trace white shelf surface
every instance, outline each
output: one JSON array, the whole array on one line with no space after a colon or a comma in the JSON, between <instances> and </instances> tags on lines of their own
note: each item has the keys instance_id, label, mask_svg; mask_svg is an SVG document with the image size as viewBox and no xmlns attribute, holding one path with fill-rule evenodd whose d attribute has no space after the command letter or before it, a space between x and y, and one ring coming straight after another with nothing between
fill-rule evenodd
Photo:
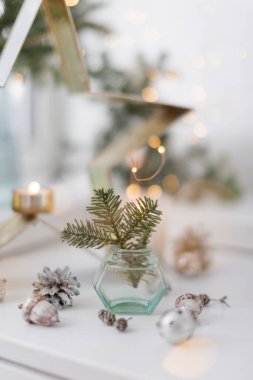
<instances>
[{"instance_id":1,"label":"white shelf surface","mask_svg":"<svg viewBox=\"0 0 253 380\"><path fill-rule=\"evenodd\" d=\"M173 289L163 300L153 316L134 316L129 323L129 329L124 333L120 333L114 328L106 326L98 319L97 312L103 307L92 286L91 282L99 263L97 259L86 252L69 247L60 242L56 236L43 225L32 226L8 246L1 250L0 277L8 278L7 296L0 306L1 315L0 336L0 378L6 380L26 379L109 380L163 380L183 378L210 380L224 379L235 380L241 379L251 380L253 372L252 350L253 334L252 320L253 314L253 252L236 250L216 250L213 254L213 264L208 273L193 279L180 276L167 267L163 269ZM74 307L60 311L60 323L50 328L27 324L22 318L21 313L17 306L32 292L32 283L45 264L52 268L69 266L82 283L81 295L74 298ZM186 292L205 293L216 299L226 294L232 307L228 308L218 303L213 303L202 312L192 339L178 346L171 346L160 337L156 325L160 313L172 306L177 296ZM61 228L74 214L57 217L51 217Z\"/></svg>"}]
</instances>

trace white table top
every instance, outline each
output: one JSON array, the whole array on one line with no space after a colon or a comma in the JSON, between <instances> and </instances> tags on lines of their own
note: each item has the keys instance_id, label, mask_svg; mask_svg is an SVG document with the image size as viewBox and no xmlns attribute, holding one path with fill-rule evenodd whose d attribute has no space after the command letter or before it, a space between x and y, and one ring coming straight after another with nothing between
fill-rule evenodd
<instances>
[{"instance_id":1,"label":"white table top","mask_svg":"<svg viewBox=\"0 0 253 380\"><path fill-rule=\"evenodd\" d=\"M241 250L217 250L212 253L214 263L208 273L196 278L187 278L176 273L167 266L163 269L173 288L169 295L163 299L153 316L134 316L129 323L129 329L123 334L115 329L104 325L97 317L97 311L103 307L92 286L91 282L99 262L87 252L71 248L59 242L56 236L43 225L31 226L13 243L1 250L1 255L8 255L1 258L0 276L8 279L7 295L5 301L0 304L1 315L0 336L0 378L6 380L4 369L5 364L11 362L31 369L33 374L26 379L57 379L61 378L75 380L91 379L96 380L162 380L184 378L211 380L223 379L236 380L240 378L251 380L253 375L253 329L252 325L253 309L252 289L253 285L253 252ZM81 295L75 298L73 307L60 312L60 322L57 326L49 328L27 324L21 317L21 312L17 307L32 291L32 283L44 265L54 268L69 265L82 283ZM193 338L178 346L171 346L160 337L156 325L160 313L173 305L177 296L186 292L206 293L215 299L227 294L231 309L215 302L205 309L200 316ZM51 218L60 226L73 219L71 215ZM176 220L185 215L186 209L174 215ZM24 380L16 371L10 379ZM171 254L165 250L166 257Z\"/></svg>"}]
</instances>

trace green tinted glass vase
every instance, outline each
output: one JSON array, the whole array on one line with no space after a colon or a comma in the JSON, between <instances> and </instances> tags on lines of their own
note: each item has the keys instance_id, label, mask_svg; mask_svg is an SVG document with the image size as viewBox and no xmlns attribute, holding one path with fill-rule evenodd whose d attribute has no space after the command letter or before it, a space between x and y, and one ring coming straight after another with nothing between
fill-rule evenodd
<instances>
[{"instance_id":1,"label":"green tinted glass vase","mask_svg":"<svg viewBox=\"0 0 253 380\"><path fill-rule=\"evenodd\" d=\"M96 291L106 308L112 312L118 314L151 314L154 310L162 298L168 291L168 287L160 268L158 258L152 254L151 249L147 248L139 250L131 250L121 249L117 247L112 247L110 251L104 260L94 279L94 287Z\"/></svg>"}]
</instances>

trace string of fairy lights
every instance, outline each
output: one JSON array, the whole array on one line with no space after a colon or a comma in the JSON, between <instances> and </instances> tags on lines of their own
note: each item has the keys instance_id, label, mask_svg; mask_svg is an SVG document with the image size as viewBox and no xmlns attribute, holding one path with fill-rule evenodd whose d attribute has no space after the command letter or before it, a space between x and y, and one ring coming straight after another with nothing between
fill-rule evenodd
<instances>
[{"instance_id":1,"label":"string of fairy lights","mask_svg":"<svg viewBox=\"0 0 253 380\"><path fill-rule=\"evenodd\" d=\"M159 136L155 135L151 135L148 140L148 146L153 149L157 151L160 156L160 163L154 173L147 177L139 177L138 172L143 166L143 160L138 161L132 158L131 160L131 171L133 178L135 182L129 184L126 189L126 194L128 198L133 200L143 195L144 190L141 186L141 182L149 181L155 178L161 171L166 161L166 147L161 144L161 140ZM145 190L148 196L155 199L159 199L162 195L164 190L168 192L172 193L178 190L180 183L179 179L176 175L172 173L165 176L162 182L162 186L155 184L151 185Z\"/></svg>"}]
</instances>

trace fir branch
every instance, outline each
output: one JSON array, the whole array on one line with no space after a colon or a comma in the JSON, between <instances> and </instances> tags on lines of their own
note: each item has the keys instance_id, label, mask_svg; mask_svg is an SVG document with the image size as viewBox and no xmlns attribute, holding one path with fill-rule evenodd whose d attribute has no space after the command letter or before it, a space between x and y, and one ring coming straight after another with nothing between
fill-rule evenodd
<instances>
[{"instance_id":1,"label":"fir branch","mask_svg":"<svg viewBox=\"0 0 253 380\"><path fill-rule=\"evenodd\" d=\"M87 211L91 214L97 216L97 219L93 220L95 225L103 229L107 234L111 234L115 236L119 245L121 246L123 240L121 230L122 229L121 222L122 218L123 210L120 206L122 202L119 196L114 194L112 188L106 191L103 189L97 189L99 190L94 190L95 196L92 197L91 202L91 206L87 207Z\"/></svg>"},{"instance_id":2,"label":"fir branch","mask_svg":"<svg viewBox=\"0 0 253 380\"><path fill-rule=\"evenodd\" d=\"M159 203L150 199L150 198L145 197L137 199L137 205L133 202L128 202L125 207L124 212L125 212L124 219L124 238L125 248L132 249L138 249L146 247L146 246L150 240L151 234L156 231L154 230L161 220L162 212L157 209ZM135 241L131 240L135 239Z\"/></svg>"},{"instance_id":3,"label":"fir branch","mask_svg":"<svg viewBox=\"0 0 253 380\"><path fill-rule=\"evenodd\" d=\"M93 223L89 221L86 222L86 226L82 221L75 220L75 223L72 224L68 223L64 230L61 233L61 237L62 241L66 241L70 246L74 246L78 248L88 247L92 247L101 248L106 245L115 244L116 242L111 236L104 231L99 228Z\"/></svg>"},{"instance_id":4,"label":"fir branch","mask_svg":"<svg viewBox=\"0 0 253 380\"><path fill-rule=\"evenodd\" d=\"M158 203L146 197L137 199L137 203L129 202L123 207L121 205L122 201L118 195L115 195L113 189L104 190L104 189L94 190L94 195L91 200L91 206L87 207L87 211L96 217L91 221L87 221L85 225L82 221L78 222L76 219L74 224L68 223L66 227L62 232L61 237L63 241L67 241L69 245L75 246L79 248L86 247L91 247L100 248L106 245L116 245L123 249L132 249L136 250L146 247L151 238L151 234L155 231L156 227L161 220L161 216L162 212L158 210Z\"/></svg>"}]
</instances>

